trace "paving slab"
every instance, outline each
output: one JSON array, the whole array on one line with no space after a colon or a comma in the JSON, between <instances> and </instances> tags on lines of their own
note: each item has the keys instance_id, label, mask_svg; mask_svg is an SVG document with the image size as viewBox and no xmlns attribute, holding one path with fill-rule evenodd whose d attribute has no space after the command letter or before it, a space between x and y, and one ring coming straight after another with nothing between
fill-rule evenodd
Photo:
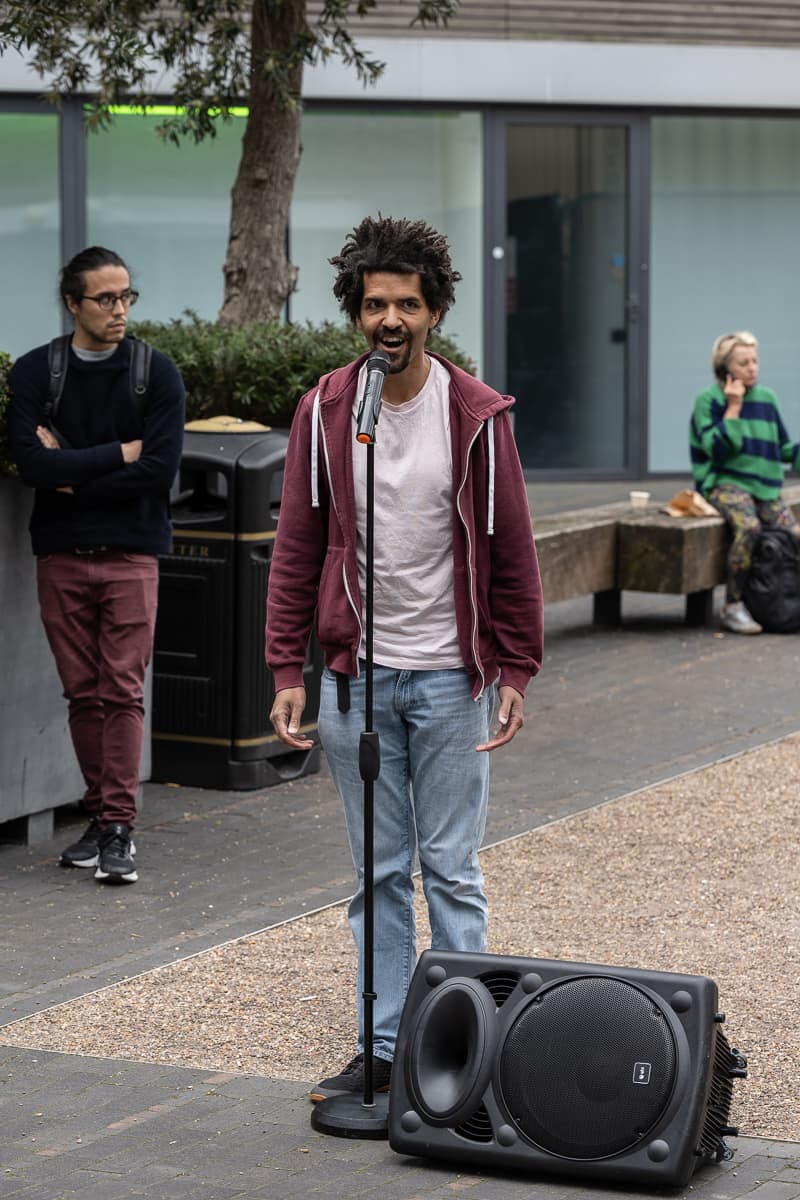
<instances>
[{"instance_id":1,"label":"paving slab","mask_svg":"<svg viewBox=\"0 0 800 1200\"><path fill-rule=\"evenodd\" d=\"M164 1200L183 1197L207 1200L280 1200L308 1196L394 1200L426 1200L463 1195L474 1200L566 1200L598 1194L606 1199L652 1195L653 1189L481 1169L395 1154L386 1142L331 1138L310 1129L306 1081L291 1082L96 1058L76 1060L73 1056L0 1046L0 1103L4 1120L0 1156L0 1196L23 1200L149 1196ZM736 1154L729 1162L701 1167L686 1189L655 1189L657 1193L710 1200L797 1200L800 1196L800 1145L742 1137L730 1140ZM68 1120L52 1096L72 1096L72 1114ZM111 1112L106 1097L111 1086L118 1098ZM81 1073L81 1087L74 1087L78 1063Z\"/></svg>"}]
</instances>

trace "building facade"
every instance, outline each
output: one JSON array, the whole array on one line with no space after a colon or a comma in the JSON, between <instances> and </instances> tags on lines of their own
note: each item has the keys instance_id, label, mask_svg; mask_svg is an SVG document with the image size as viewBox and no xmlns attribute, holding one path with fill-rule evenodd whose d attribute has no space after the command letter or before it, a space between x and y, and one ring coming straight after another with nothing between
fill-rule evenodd
<instances>
[{"instance_id":1,"label":"building facade","mask_svg":"<svg viewBox=\"0 0 800 1200\"><path fill-rule=\"evenodd\" d=\"M291 216L290 249L300 277L288 314L293 321L338 319L328 260L365 213L426 218L449 235L462 282L446 326L489 382L517 397L515 432L530 478L632 478L688 472L687 423L694 395L710 381L710 347L717 333L748 327L761 339L762 380L779 395L789 429L800 438L800 372L795 347L795 285L800 247L795 231L800 223L800 5L759 0L704 3L693 0L592 0L523 4L510 0L464 0L448 31L409 31L415 0L398 0L362 24L358 42L387 65L378 85L367 90L338 62L306 72L303 149ZM80 99L67 97L58 111L41 102L42 82L13 54L0 59L0 254L6 286L0 294L0 347L16 354L61 329L54 278L61 261L85 243L111 244L130 262L142 297L137 314L154 319L177 318L186 308L213 319L220 305L231 192L243 123L234 121L209 145L167 147L152 134L158 117L120 114L109 132L83 137Z\"/></svg>"}]
</instances>

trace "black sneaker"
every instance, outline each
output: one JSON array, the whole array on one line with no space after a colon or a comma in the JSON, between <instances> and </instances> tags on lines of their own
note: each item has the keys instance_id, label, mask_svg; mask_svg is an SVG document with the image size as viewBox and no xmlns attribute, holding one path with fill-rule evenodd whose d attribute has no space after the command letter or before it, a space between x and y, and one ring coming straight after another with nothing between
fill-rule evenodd
<instances>
[{"instance_id":1,"label":"black sneaker","mask_svg":"<svg viewBox=\"0 0 800 1200\"><path fill-rule=\"evenodd\" d=\"M78 840L66 847L60 856L60 865L67 867L78 867L85 868L94 867L98 860L98 845L102 831L98 818L92 817L87 827Z\"/></svg>"},{"instance_id":2,"label":"black sneaker","mask_svg":"<svg viewBox=\"0 0 800 1200\"><path fill-rule=\"evenodd\" d=\"M99 857L94 877L97 881L112 883L132 883L138 880L135 860L135 848L131 840L128 826L124 824L111 824L102 831L99 840Z\"/></svg>"},{"instance_id":3,"label":"black sneaker","mask_svg":"<svg viewBox=\"0 0 800 1200\"><path fill-rule=\"evenodd\" d=\"M308 1095L312 1103L316 1103L331 1096L353 1092L364 1093L364 1055L360 1052L338 1075L324 1079ZM391 1062L373 1055L373 1092L384 1093L389 1092L392 1066Z\"/></svg>"}]
</instances>

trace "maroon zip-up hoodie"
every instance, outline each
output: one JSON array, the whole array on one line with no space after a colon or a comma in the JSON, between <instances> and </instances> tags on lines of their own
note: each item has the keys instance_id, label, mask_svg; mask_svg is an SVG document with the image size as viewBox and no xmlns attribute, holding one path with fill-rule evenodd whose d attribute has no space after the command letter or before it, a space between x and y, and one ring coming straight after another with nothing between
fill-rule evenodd
<instances>
[{"instance_id":1,"label":"maroon zip-up hoodie","mask_svg":"<svg viewBox=\"0 0 800 1200\"><path fill-rule=\"evenodd\" d=\"M452 445L454 601L460 650L476 696L489 684L509 685L522 693L541 666L543 635L542 591L524 480L507 410L513 402L444 359L436 356L450 375L450 416ZM362 358L326 376L301 399L294 418L286 458L283 491L267 599L266 660L273 673L276 691L301 685L308 641L316 613L317 634L328 668L355 676L362 624L362 600L358 584L355 505L352 460L354 439L353 406Z\"/></svg>"}]
</instances>

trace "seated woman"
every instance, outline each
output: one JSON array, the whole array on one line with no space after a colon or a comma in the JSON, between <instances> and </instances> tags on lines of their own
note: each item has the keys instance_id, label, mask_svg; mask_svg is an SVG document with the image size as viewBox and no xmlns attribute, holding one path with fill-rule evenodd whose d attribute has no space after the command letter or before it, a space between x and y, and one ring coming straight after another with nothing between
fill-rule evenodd
<instances>
[{"instance_id":1,"label":"seated woman","mask_svg":"<svg viewBox=\"0 0 800 1200\"><path fill-rule=\"evenodd\" d=\"M781 495L785 463L800 468L800 443L792 443L785 428L776 394L758 384L758 341L751 333L745 331L718 336L712 348L712 368L717 381L696 398L690 428L690 452L696 489L711 502L726 519L733 535L728 557L725 605L722 610L722 627L739 634L756 634L762 631L745 606L742 595L754 547L763 526L789 527L800 538L800 530L790 509L782 502Z\"/></svg>"}]
</instances>

